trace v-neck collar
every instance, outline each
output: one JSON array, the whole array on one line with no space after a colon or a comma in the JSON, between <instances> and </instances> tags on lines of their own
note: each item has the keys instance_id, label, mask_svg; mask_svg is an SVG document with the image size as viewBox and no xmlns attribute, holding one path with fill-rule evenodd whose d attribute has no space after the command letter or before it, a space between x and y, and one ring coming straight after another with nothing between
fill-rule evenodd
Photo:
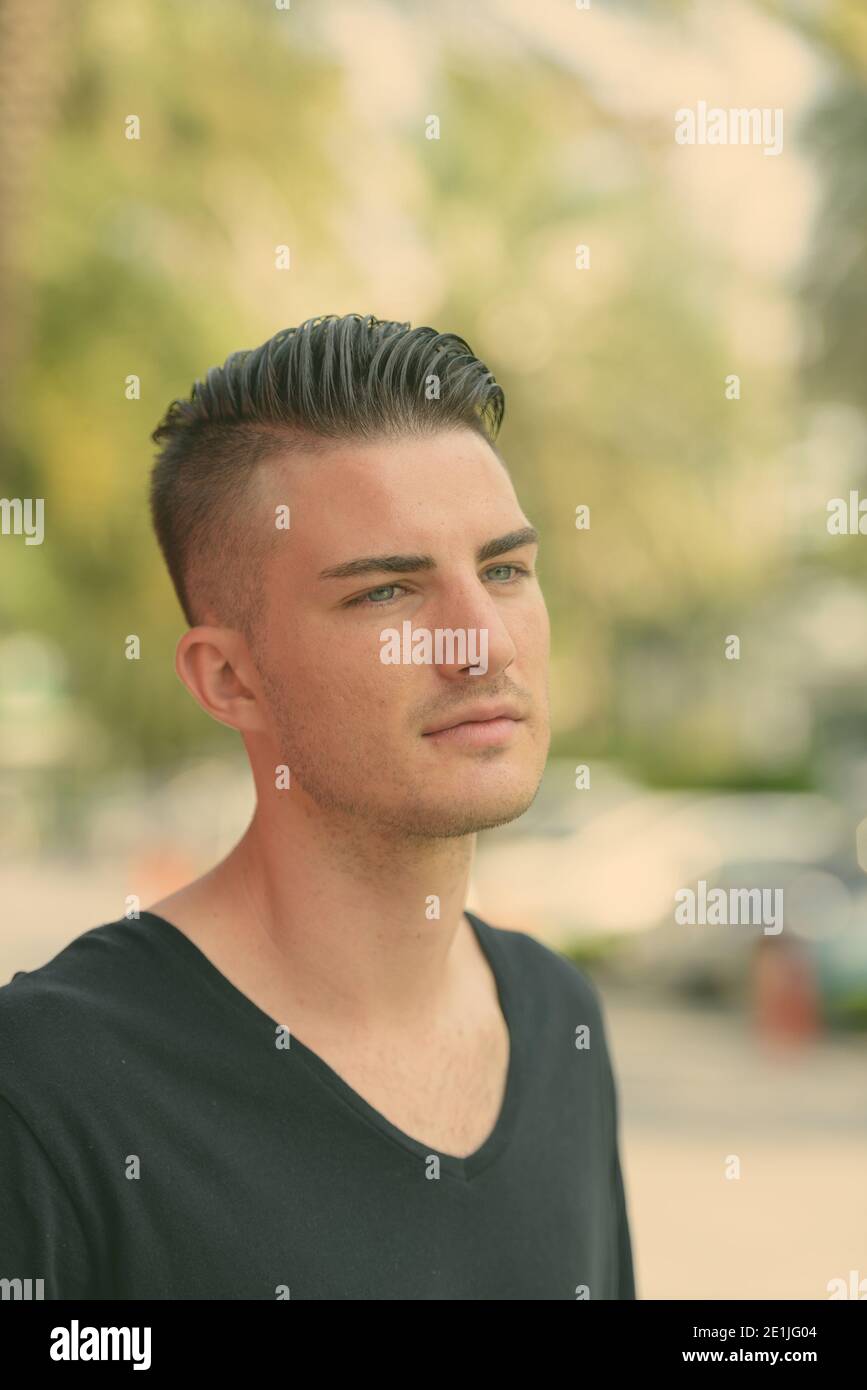
<instances>
[{"instance_id":1,"label":"v-neck collar","mask_svg":"<svg viewBox=\"0 0 867 1390\"><path fill-rule=\"evenodd\" d=\"M410 1136L389 1120L362 1096L320 1056L290 1031L289 1052L300 1057L309 1071L384 1135L426 1163L433 1155L438 1159L440 1172L467 1183L487 1168L506 1148L514 1130L519 1108L523 1074L522 1038L518 1024L516 1000L506 958L492 928L474 913L464 911L494 977L499 1002L509 1036L509 1056L505 1089L499 1113L491 1132L474 1152L464 1157L445 1153ZM155 925L164 939L210 982L227 1001L259 1026L265 1026L272 1036L283 1024L272 1018L227 978L199 947L178 927L156 913L142 909L140 917Z\"/></svg>"}]
</instances>

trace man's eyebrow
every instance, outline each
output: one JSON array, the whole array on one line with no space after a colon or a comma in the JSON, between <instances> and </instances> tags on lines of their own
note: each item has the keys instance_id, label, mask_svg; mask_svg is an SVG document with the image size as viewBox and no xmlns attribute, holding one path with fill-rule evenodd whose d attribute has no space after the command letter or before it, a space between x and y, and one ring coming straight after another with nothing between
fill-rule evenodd
<instances>
[{"instance_id":1,"label":"man's eyebrow","mask_svg":"<svg viewBox=\"0 0 867 1390\"><path fill-rule=\"evenodd\" d=\"M374 572L405 573L436 569L436 561L429 555L395 554L363 557L326 568L318 574L320 579L336 578L341 579L351 578ZM476 558L479 563L523 546L538 543L538 533L535 527L529 526L512 531L483 544L477 552Z\"/></svg>"}]
</instances>

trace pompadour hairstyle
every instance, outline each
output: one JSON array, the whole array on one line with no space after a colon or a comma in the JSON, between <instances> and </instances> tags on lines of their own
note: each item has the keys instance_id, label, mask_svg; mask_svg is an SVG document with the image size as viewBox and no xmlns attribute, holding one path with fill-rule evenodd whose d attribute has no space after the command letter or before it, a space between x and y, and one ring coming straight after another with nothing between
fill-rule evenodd
<instances>
[{"instance_id":1,"label":"pompadour hairstyle","mask_svg":"<svg viewBox=\"0 0 867 1390\"><path fill-rule=\"evenodd\" d=\"M337 443L433 434L462 426L478 432L494 448L505 410L504 391L462 338L424 327L357 314L320 316L279 332L256 349L236 351L193 386L188 400L174 400L151 437L160 446L150 479L150 510L155 532L185 618L192 627L209 616L252 637L262 609L263 565L277 529L256 516L251 474L266 458Z\"/></svg>"}]
</instances>

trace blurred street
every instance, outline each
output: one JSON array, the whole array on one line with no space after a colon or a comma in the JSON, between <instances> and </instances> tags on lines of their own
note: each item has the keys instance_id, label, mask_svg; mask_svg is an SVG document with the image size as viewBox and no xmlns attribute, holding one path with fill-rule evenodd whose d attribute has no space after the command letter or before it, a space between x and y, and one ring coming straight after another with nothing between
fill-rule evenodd
<instances>
[{"instance_id":1,"label":"blurred street","mask_svg":"<svg viewBox=\"0 0 867 1390\"><path fill-rule=\"evenodd\" d=\"M867 1045L862 1038L834 1038L775 1053L753 1036L747 1018L678 1004L647 1004L629 992L602 987L620 1096L622 1157L632 1228L638 1297L670 1299L827 1299L830 1278L867 1277ZM740 1179L725 1178L727 1156L740 1158Z\"/></svg>"}]
</instances>

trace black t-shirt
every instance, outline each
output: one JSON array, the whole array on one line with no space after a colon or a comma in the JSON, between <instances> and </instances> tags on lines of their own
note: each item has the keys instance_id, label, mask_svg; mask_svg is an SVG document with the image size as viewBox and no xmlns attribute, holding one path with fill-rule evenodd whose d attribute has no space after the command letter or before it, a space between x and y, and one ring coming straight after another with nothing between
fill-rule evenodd
<instances>
[{"instance_id":1,"label":"black t-shirt","mask_svg":"<svg viewBox=\"0 0 867 1390\"><path fill-rule=\"evenodd\" d=\"M466 913L494 973L512 1041L507 1086L498 1120L486 1141L466 1159L439 1153L394 1126L300 1040L235 987L180 929L148 911L85 931L38 970L17 973L0 991L0 1279L42 1280L45 1299L635 1299L631 1245L618 1147L618 1106L599 995L582 970L528 934L496 928Z\"/></svg>"}]
</instances>

